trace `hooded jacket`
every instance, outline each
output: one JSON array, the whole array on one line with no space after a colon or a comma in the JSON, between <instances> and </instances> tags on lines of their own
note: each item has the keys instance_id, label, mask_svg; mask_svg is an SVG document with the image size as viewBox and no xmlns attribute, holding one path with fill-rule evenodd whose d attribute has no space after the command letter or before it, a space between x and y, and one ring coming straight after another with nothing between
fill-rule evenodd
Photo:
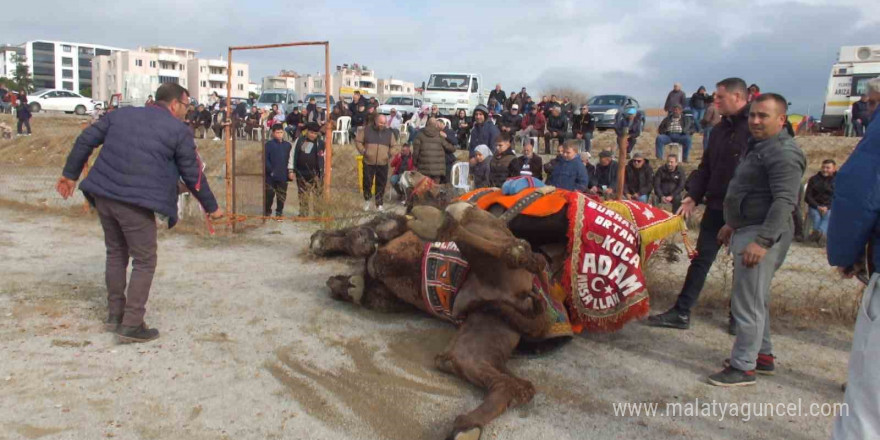
<instances>
[{"instance_id":1,"label":"hooded jacket","mask_svg":"<svg viewBox=\"0 0 880 440\"><path fill-rule=\"evenodd\" d=\"M516 157L512 147L500 153L496 152L493 156L490 163L490 182L491 186L500 188L509 176L509 168L511 163Z\"/></svg>"},{"instance_id":2,"label":"hooded jacket","mask_svg":"<svg viewBox=\"0 0 880 440\"><path fill-rule=\"evenodd\" d=\"M644 162L641 168L636 168L633 163L633 160L630 160L626 167L625 184L625 189L624 193L629 194L650 195L653 188L654 173L647 158Z\"/></svg>"},{"instance_id":3,"label":"hooded jacket","mask_svg":"<svg viewBox=\"0 0 880 440\"><path fill-rule=\"evenodd\" d=\"M440 131L436 125L430 124L418 132L413 142L413 164L420 173L431 177L446 176L446 154L455 152L455 146L448 140L440 135Z\"/></svg>"},{"instance_id":4,"label":"hooded jacket","mask_svg":"<svg viewBox=\"0 0 880 440\"><path fill-rule=\"evenodd\" d=\"M821 206L826 207L830 207L832 203L834 188L834 183L835 175L824 176L819 172L808 180L804 196L806 204L812 208L817 208Z\"/></svg>"},{"instance_id":5,"label":"hooded jacket","mask_svg":"<svg viewBox=\"0 0 880 440\"><path fill-rule=\"evenodd\" d=\"M653 184L655 194L660 197L672 196L673 197L680 195L684 188L686 179L681 167L677 165L675 170L669 170L668 165L662 165L655 171Z\"/></svg>"},{"instance_id":6,"label":"hooded jacket","mask_svg":"<svg viewBox=\"0 0 880 440\"><path fill-rule=\"evenodd\" d=\"M477 105L473 112L472 116L475 116L477 112L482 112L486 118L482 124L477 123L475 117L471 117L473 122L470 135L471 135L470 141L468 147L471 157L473 156L475 148L479 145L486 145L493 149L496 141L500 133L499 129L489 120L489 112L486 106L482 105Z\"/></svg>"},{"instance_id":7,"label":"hooded jacket","mask_svg":"<svg viewBox=\"0 0 880 440\"><path fill-rule=\"evenodd\" d=\"M690 104L691 108L698 110L707 108L707 101L708 95L700 94L698 90L705 88L701 86L691 97Z\"/></svg>"}]
</instances>

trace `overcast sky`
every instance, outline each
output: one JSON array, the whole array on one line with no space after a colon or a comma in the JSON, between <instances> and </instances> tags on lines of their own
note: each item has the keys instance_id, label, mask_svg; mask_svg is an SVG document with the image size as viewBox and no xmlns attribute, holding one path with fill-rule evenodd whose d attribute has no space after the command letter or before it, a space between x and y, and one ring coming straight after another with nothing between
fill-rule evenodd
<instances>
[{"instance_id":1,"label":"overcast sky","mask_svg":"<svg viewBox=\"0 0 880 440\"><path fill-rule=\"evenodd\" d=\"M661 105L673 82L680 81L689 94L702 84L710 89L721 78L734 75L786 96L798 111L819 116L830 69L842 45L880 44L880 1L824 0L776 1L587 0L423 1L328 1L152 0L147 2L124 0L42 0L36 3L16 1L4 7L5 23L0 29L0 43L16 43L43 38L124 47L168 45L198 49L201 57L225 56L228 46L322 40L331 41L331 66L356 62L373 68L379 77L396 77L419 84L433 71L479 72L487 83L500 82L507 91L527 86L533 95L548 86L572 86L591 94L624 93L633 95L646 106ZM279 49L235 55L250 64L252 82L284 68L312 74L323 70L323 50L317 47Z\"/></svg>"}]
</instances>

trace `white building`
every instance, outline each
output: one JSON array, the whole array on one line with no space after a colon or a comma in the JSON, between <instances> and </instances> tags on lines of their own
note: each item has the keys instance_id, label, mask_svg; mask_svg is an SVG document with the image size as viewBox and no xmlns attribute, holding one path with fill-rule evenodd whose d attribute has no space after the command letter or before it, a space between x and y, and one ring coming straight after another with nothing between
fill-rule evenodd
<instances>
[{"instance_id":1,"label":"white building","mask_svg":"<svg viewBox=\"0 0 880 440\"><path fill-rule=\"evenodd\" d=\"M306 74L295 79L295 89L300 98L301 99L309 94L318 93L324 93L325 89L324 82L325 78L324 74L314 74L316 75ZM333 77L331 76L330 88L332 96L338 98L338 90L334 89Z\"/></svg>"},{"instance_id":2,"label":"white building","mask_svg":"<svg viewBox=\"0 0 880 440\"><path fill-rule=\"evenodd\" d=\"M415 88L414 83L392 78L387 79L378 79L378 98L379 102L385 102L386 99L393 96L413 96L415 93Z\"/></svg>"},{"instance_id":3,"label":"white building","mask_svg":"<svg viewBox=\"0 0 880 440\"><path fill-rule=\"evenodd\" d=\"M262 92L262 87L261 85L254 82L249 82L248 87L248 92L249 96L252 92L255 95L259 96Z\"/></svg>"},{"instance_id":4,"label":"white building","mask_svg":"<svg viewBox=\"0 0 880 440\"><path fill-rule=\"evenodd\" d=\"M161 84L172 82L179 84L185 88L188 88L188 78L187 65L190 60L195 59L198 51L191 49L171 47L169 46L155 46L142 50L145 52L157 55L157 63L159 82Z\"/></svg>"},{"instance_id":5,"label":"white building","mask_svg":"<svg viewBox=\"0 0 880 440\"><path fill-rule=\"evenodd\" d=\"M375 72L367 67L355 63L350 66L347 63L341 66L337 66L336 70L332 75L331 91L334 84L338 86L338 91L333 91L330 93L338 93L337 97L341 99L351 97L355 91L359 91L362 95L366 95L372 97L376 96L378 91L378 82L375 76Z\"/></svg>"},{"instance_id":6,"label":"white building","mask_svg":"<svg viewBox=\"0 0 880 440\"><path fill-rule=\"evenodd\" d=\"M110 55L123 49L107 46L91 44L40 40L26 42L23 46L28 65L33 76L35 89L54 88L68 90L79 93L86 89L92 89L92 60L95 56Z\"/></svg>"},{"instance_id":7,"label":"white building","mask_svg":"<svg viewBox=\"0 0 880 440\"><path fill-rule=\"evenodd\" d=\"M209 102L209 97L215 93L223 98L227 95L227 75L228 61L221 59L190 59L187 63L189 91L192 97L197 99L201 103ZM249 66L245 63L233 63L231 97L244 99L248 98L249 84Z\"/></svg>"},{"instance_id":8,"label":"white building","mask_svg":"<svg viewBox=\"0 0 880 440\"><path fill-rule=\"evenodd\" d=\"M16 56L24 56L24 50L22 47L9 45L2 45L0 48L0 76L9 79L13 79L16 68Z\"/></svg>"},{"instance_id":9,"label":"white building","mask_svg":"<svg viewBox=\"0 0 880 440\"><path fill-rule=\"evenodd\" d=\"M272 76L267 76L262 79L261 88L262 90L279 89L289 89L296 90L297 76L275 75Z\"/></svg>"},{"instance_id":10,"label":"white building","mask_svg":"<svg viewBox=\"0 0 880 440\"><path fill-rule=\"evenodd\" d=\"M113 95L118 94L122 95L120 101L126 105L143 105L149 96L154 94L160 83L159 74L159 54L140 51L120 51L110 55L98 56L94 58L92 66L92 96L93 100L108 102Z\"/></svg>"}]
</instances>

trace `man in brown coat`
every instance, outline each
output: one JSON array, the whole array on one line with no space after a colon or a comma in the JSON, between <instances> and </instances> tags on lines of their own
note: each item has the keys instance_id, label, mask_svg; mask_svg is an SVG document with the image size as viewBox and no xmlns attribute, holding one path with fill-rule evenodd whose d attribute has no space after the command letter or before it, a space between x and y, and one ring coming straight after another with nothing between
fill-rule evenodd
<instances>
[{"instance_id":1,"label":"man in brown coat","mask_svg":"<svg viewBox=\"0 0 880 440\"><path fill-rule=\"evenodd\" d=\"M420 130L413 143L413 164L420 173L429 177L438 183L444 182L446 177L446 153L454 153L455 147L447 138L447 136L443 129L446 125L440 119L430 118L424 130Z\"/></svg>"},{"instance_id":2,"label":"man in brown coat","mask_svg":"<svg viewBox=\"0 0 880 440\"><path fill-rule=\"evenodd\" d=\"M383 210L384 193L388 175L388 167L392 148L397 145L397 140L392 131L386 127L386 115L379 115L374 118L372 123L365 126L356 133L355 144L358 151L363 157L363 177L364 211L368 211L370 207L370 202L373 184L376 186L375 202L377 211Z\"/></svg>"}]
</instances>

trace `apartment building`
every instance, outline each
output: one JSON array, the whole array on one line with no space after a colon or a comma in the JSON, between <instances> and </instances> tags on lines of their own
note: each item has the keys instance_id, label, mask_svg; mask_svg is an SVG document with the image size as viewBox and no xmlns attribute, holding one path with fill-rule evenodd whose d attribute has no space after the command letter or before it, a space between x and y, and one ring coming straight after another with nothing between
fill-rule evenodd
<instances>
[{"instance_id":1,"label":"apartment building","mask_svg":"<svg viewBox=\"0 0 880 440\"><path fill-rule=\"evenodd\" d=\"M188 79L188 89L192 97L203 103L209 102L209 97L215 93L224 98L227 94L227 79L228 61L221 59L191 59L187 61ZM231 97L244 99L248 98L249 87L249 64L233 62Z\"/></svg>"},{"instance_id":2,"label":"apartment building","mask_svg":"<svg viewBox=\"0 0 880 440\"><path fill-rule=\"evenodd\" d=\"M121 94L121 102L125 105L142 105L150 95L154 94L160 83L159 71L159 55L141 50L127 51L116 52L111 55L103 55L95 57L92 62L92 98L97 101L108 102L113 95Z\"/></svg>"},{"instance_id":3,"label":"apartment building","mask_svg":"<svg viewBox=\"0 0 880 440\"><path fill-rule=\"evenodd\" d=\"M261 84L261 90L280 89L291 89L296 90L297 80L298 74L289 75L291 74L282 74L263 77Z\"/></svg>"},{"instance_id":4,"label":"apartment building","mask_svg":"<svg viewBox=\"0 0 880 440\"><path fill-rule=\"evenodd\" d=\"M13 79L17 63L17 56L24 56L24 50L22 47L9 45L0 45L0 76L9 79Z\"/></svg>"},{"instance_id":5,"label":"apartment building","mask_svg":"<svg viewBox=\"0 0 880 440\"><path fill-rule=\"evenodd\" d=\"M107 46L91 44L40 40L23 43L27 63L33 76L34 88L38 89L49 88L63 89L79 93L92 88L92 59L97 56L108 56L123 49Z\"/></svg>"},{"instance_id":6,"label":"apartment building","mask_svg":"<svg viewBox=\"0 0 880 440\"><path fill-rule=\"evenodd\" d=\"M385 102L386 99L393 96L411 96L415 94L415 88L414 83L392 78L387 79L378 79L378 95L377 99L381 102Z\"/></svg>"},{"instance_id":7,"label":"apartment building","mask_svg":"<svg viewBox=\"0 0 880 440\"><path fill-rule=\"evenodd\" d=\"M156 55L159 81L160 84L169 83L176 83L188 89L188 78L187 65L189 61L196 58L198 51L191 49L181 48L166 46L154 46L141 50Z\"/></svg>"},{"instance_id":8,"label":"apartment building","mask_svg":"<svg viewBox=\"0 0 880 440\"><path fill-rule=\"evenodd\" d=\"M300 98L309 94L316 93L325 93L325 87L324 82L325 78L324 74L306 74L295 79L295 89ZM331 75L330 89L333 96L338 97L338 91L334 87L333 77Z\"/></svg>"},{"instance_id":9,"label":"apartment building","mask_svg":"<svg viewBox=\"0 0 880 440\"><path fill-rule=\"evenodd\" d=\"M355 63L351 65L345 64L341 66L336 66L336 71L332 73L333 84L338 85L338 97L342 99L351 97L355 91L359 91L362 95L366 95L372 97L376 96L378 91L378 82L374 71L365 66Z\"/></svg>"}]
</instances>

